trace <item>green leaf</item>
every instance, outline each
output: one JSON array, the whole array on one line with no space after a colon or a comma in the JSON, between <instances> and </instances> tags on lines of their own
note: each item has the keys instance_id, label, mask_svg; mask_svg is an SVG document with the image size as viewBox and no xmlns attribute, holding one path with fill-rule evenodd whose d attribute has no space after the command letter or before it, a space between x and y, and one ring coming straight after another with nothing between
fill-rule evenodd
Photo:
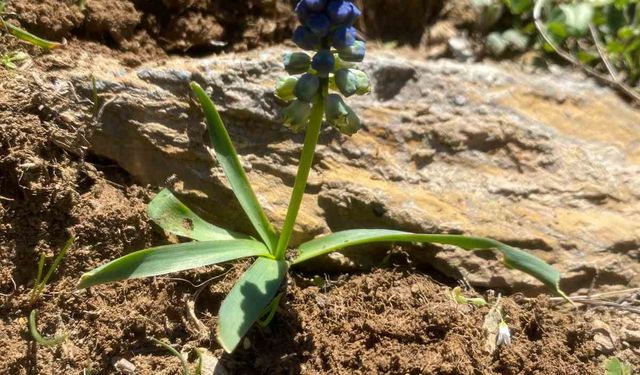
<instances>
[{"instance_id":1,"label":"green leaf","mask_svg":"<svg viewBox=\"0 0 640 375\"><path fill-rule=\"evenodd\" d=\"M209 128L209 136L216 153L217 158L224 171L235 194L241 205L260 236L270 250L275 250L277 239L274 229L266 216L255 195L238 158L237 154L222 120L213 103L201 86L192 81L191 86L194 93L197 97L203 109Z\"/></svg>"},{"instance_id":2,"label":"green leaf","mask_svg":"<svg viewBox=\"0 0 640 375\"><path fill-rule=\"evenodd\" d=\"M288 266L287 261L262 258L258 258L255 262L242 276L224 300L219 311L219 321L217 331L217 339L226 352L231 354L251 327L262 314L276 294L287 272Z\"/></svg>"},{"instance_id":3,"label":"green leaf","mask_svg":"<svg viewBox=\"0 0 640 375\"><path fill-rule=\"evenodd\" d=\"M54 260L49 269L42 280L41 278L44 267L44 254L42 254L40 260L38 264L38 271L35 284L31 294L31 300L33 300L41 295L45 288L49 280L53 274L57 269L68 251L74 244L75 239L72 235L67 241L61 250L54 259Z\"/></svg>"},{"instance_id":4,"label":"green leaf","mask_svg":"<svg viewBox=\"0 0 640 375\"><path fill-rule=\"evenodd\" d=\"M625 45L617 41L613 40L607 44L607 52L614 54L619 53L623 53L626 47Z\"/></svg>"},{"instance_id":5,"label":"green leaf","mask_svg":"<svg viewBox=\"0 0 640 375\"><path fill-rule=\"evenodd\" d=\"M515 29L510 29L505 31L502 35L505 41L510 45L513 50L518 51L524 51L528 45L529 39L526 35Z\"/></svg>"},{"instance_id":6,"label":"green leaf","mask_svg":"<svg viewBox=\"0 0 640 375\"><path fill-rule=\"evenodd\" d=\"M148 210L150 218L164 230L173 234L199 241L229 240L238 239L251 239L251 237L243 234L237 233L218 227L207 222L193 212L185 205L176 198L171 191L167 189L163 189L148 205Z\"/></svg>"},{"instance_id":7,"label":"green leaf","mask_svg":"<svg viewBox=\"0 0 640 375\"><path fill-rule=\"evenodd\" d=\"M604 364L605 370L605 375L633 375L633 368L629 364L622 362L616 357L611 357L606 360Z\"/></svg>"},{"instance_id":8,"label":"green leaf","mask_svg":"<svg viewBox=\"0 0 640 375\"><path fill-rule=\"evenodd\" d=\"M43 39L32 34L24 30L5 21L0 18L0 25L6 28L10 34L24 41L42 48L49 50L56 48L63 45L63 44Z\"/></svg>"},{"instance_id":9,"label":"green leaf","mask_svg":"<svg viewBox=\"0 0 640 375\"><path fill-rule=\"evenodd\" d=\"M37 310L33 309L29 316L29 331L33 339L39 344L47 347L51 347L56 346L62 343L67 339L67 335L61 335L50 338L46 338L42 336L39 332L37 328Z\"/></svg>"},{"instance_id":10,"label":"green leaf","mask_svg":"<svg viewBox=\"0 0 640 375\"><path fill-rule=\"evenodd\" d=\"M497 32L491 32L486 39L486 44L489 51L495 56L499 56L503 54L507 50L508 46L508 42L504 38L501 33Z\"/></svg>"},{"instance_id":11,"label":"green leaf","mask_svg":"<svg viewBox=\"0 0 640 375\"><path fill-rule=\"evenodd\" d=\"M617 31L617 34L618 38L625 40L625 39L629 39L638 34L638 30L637 29L630 26L626 26L621 28Z\"/></svg>"},{"instance_id":12,"label":"green leaf","mask_svg":"<svg viewBox=\"0 0 640 375\"><path fill-rule=\"evenodd\" d=\"M238 240L194 242L163 246L143 250L132 253L112 261L82 275L77 288L81 289L96 285L115 281L160 275L220 263L245 257L260 256L270 256L268 249L261 242L250 240Z\"/></svg>"},{"instance_id":13,"label":"green leaf","mask_svg":"<svg viewBox=\"0 0 640 375\"><path fill-rule=\"evenodd\" d=\"M552 21L546 24L546 26L548 31L557 38L562 38L562 39L566 38L569 34L566 27L565 23L558 21Z\"/></svg>"},{"instance_id":14,"label":"green leaf","mask_svg":"<svg viewBox=\"0 0 640 375\"><path fill-rule=\"evenodd\" d=\"M161 346L171 353L171 354L179 359L181 363L183 371L183 375L189 375L189 368L187 360L184 357L181 353L172 346L169 344L163 342L163 341L150 337L150 340L157 344Z\"/></svg>"},{"instance_id":15,"label":"green leaf","mask_svg":"<svg viewBox=\"0 0 640 375\"><path fill-rule=\"evenodd\" d=\"M524 13L533 9L534 4L533 0L506 0L507 6L510 10L512 14L517 15Z\"/></svg>"},{"instance_id":16,"label":"green leaf","mask_svg":"<svg viewBox=\"0 0 640 375\"><path fill-rule=\"evenodd\" d=\"M480 237L473 237L458 235L434 234L418 234L393 230L377 229L358 229L338 232L306 242L299 247L299 255L291 264L297 264L318 256L351 246L381 242L408 242L431 243L454 245L467 250L490 249L496 249L504 255L504 262L506 266L520 270L538 279L555 292L566 298L564 294L559 288L560 274L557 270L538 258L523 251L494 240Z\"/></svg>"},{"instance_id":17,"label":"green leaf","mask_svg":"<svg viewBox=\"0 0 640 375\"><path fill-rule=\"evenodd\" d=\"M564 20L569 33L574 36L581 36L587 33L588 29L594 13L593 7L590 3L584 3L572 4L560 4L559 7L564 15Z\"/></svg>"},{"instance_id":18,"label":"green leaf","mask_svg":"<svg viewBox=\"0 0 640 375\"><path fill-rule=\"evenodd\" d=\"M594 61L600 58L598 54L588 51L587 51L582 50L578 51L576 56L581 62L585 64L589 64Z\"/></svg>"}]
</instances>

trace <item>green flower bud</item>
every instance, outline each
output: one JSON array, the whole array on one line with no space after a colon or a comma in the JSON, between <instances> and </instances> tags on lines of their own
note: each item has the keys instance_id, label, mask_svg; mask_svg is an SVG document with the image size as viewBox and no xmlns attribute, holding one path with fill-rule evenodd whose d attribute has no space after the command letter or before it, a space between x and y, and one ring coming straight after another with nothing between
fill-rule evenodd
<instances>
[{"instance_id":1,"label":"green flower bud","mask_svg":"<svg viewBox=\"0 0 640 375\"><path fill-rule=\"evenodd\" d=\"M351 135L357 132L361 128L361 124L359 118L349 106L345 104L341 96L337 94L329 94L325 100L325 113L327 121L330 125L336 128L344 134Z\"/></svg>"},{"instance_id":2,"label":"green flower bud","mask_svg":"<svg viewBox=\"0 0 640 375\"><path fill-rule=\"evenodd\" d=\"M335 73L335 82L340 91L344 96L348 97L354 94L362 95L370 93L371 85L368 76L365 72L353 69L341 69Z\"/></svg>"},{"instance_id":3,"label":"green flower bud","mask_svg":"<svg viewBox=\"0 0 640 375\"><path fill-rule=\"evenodd\" d=\"M288 53L284 55L284 63L285 69L288 73L293 75L298 74L306 73L310 68L311 60L310 56L303 52L296 52L294 53Z\"/></svg>"},{"instance_id":4,"label":"green flower bud","mask_svg":"<svg viewBox=\"0 0 640 375\"><path fill-rule=\"evenodd\" d=\"M306 73L299 78L294 90L294 94L299 100L310 103L313 99L320 87L320 82L318 77L312 74Z\"/></svg>"},{"instance_id":5,"label":"green flower bud","mask_svg":"<svg viewBox=\"0 0 640 375\"><path fill-rule=\"evenodd\" d=\"M305 129L307 125L310 116L311 110L311 104L299 100L295 100L285 108L282 112L283 121L286 127L290 129L295 132L299 132Z\"/></svg>"},{"instance_id":6,"label":"green flower bud","mask_svg":"<svg viewBox=\"0 0 640 375\"><path fill-rule=\"evenodd\" d=\"M284 101L290 101L296 98L294 92L297 82L298 82L298 78L290 76L286 77L281 77L279 78L276 86L275 95L278 98Z\"/></svg>"},{"instance_id":7,"label":"green flower bud","mask_svg":"<svg viewBox=\"0 0 640 375\"><path fill-rule=\"evenodd\" d=\"M339 56L342 60L350 62L362 62L364 59L366 51L366 47L364 41L356 41L353 45L339 50Z\"/></svg>"},{"instance_id":8,"label":"green flower bud","mask_svg":"<svg viewBox=\"0 0 640 375\"><path fill-rule=\"evenodd\" d=\"M335 62L334 71L335 72L341 69L346 68L351 68L355 67L355 65L357 64L348 62L340 58L338 53L334 53Z\"/></svg>"}]
</instances>

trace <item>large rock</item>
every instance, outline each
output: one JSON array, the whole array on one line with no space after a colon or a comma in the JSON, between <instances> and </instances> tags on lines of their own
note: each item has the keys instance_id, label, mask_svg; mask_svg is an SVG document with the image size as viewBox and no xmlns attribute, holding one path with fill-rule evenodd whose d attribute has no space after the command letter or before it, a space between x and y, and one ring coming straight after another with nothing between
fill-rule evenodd
<instances>
[{"instance_id":1,"label":"large rock","mask_svg":"<svg viewBox=\"0 0 640 375\"><path fill-rule=\"evenodd\" d=\"M568 71L526 73L512 65L464 64L444 60L424 61L408 53L378 51L370 54L364 64L376 87L370 96L350 100L363 119L365 129L349 138L328 128L323 131L295 236L295 243L336 230L367 227L390 228L422 232L443 232L487 236L527 249L564 271L563 287L570 292L593 285L640 285L638 257L640 245L640 113L618 98L615 93ZM278 122L279 104L271 93L276 77L283 74L280 62L281 48L241 54L197 59L177 58L128 70L110 61L75 55L75 62L92 66L104 107L94 128L86 136L90 151L113 160L141 182L163 187L170 183L215 223L245 232L251 229L205 142L205 128L200 110L189 97L188 82L194 80L208 87L221 113L261 202L277 227L283 222L301 148L302 135L293 135ZM411 252L415 261L432 263L437 269L457 277L464 275L471 284L486 287L513 286L520 291L540 286L532 278L504 269L493 255L438 247ZM90 96L88 72L80 70L60 79L72 81L80 95Z\"/></svg>"}]
</instances>

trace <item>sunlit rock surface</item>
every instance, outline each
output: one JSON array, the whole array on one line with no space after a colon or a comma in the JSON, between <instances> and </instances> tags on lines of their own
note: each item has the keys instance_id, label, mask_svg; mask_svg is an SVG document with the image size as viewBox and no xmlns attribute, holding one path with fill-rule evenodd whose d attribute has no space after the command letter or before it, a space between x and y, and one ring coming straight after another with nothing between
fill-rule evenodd
<instances>
[{"instance_id":1,"label":"sunlit rock surface","mask_svg":"<svg viewBox=\"0 0 640 375\"><path fill-rule=\"evenodd\" d=\"M328 128L322 133L294 241L298 242L333 231L355 228L389 228L420 232L459 233L493 238L526 249L558 267L564 273L563 287L570 292L590 287L593 278L597 288L612 285L639 286L640 220L640 114L611 91L568 71L528 73L512 65L465 64L444 60L427 61L409 52L377 51L370 53L364 65L376 87L371 95L350 100L363 120L364 129L350 138ZM235 200L214 157L205 145L206 129L198 106L189 98L188 82L194 80L207 87L219 108L261 202L277 227L283 223L303 138L284 129L278 120L279 104L271 92L277 77L282 75L280 48L243 54L194 59L177 58L154 65L126 69L112 61L92 61L88 55L76 57L86 68L59 81L71 80L79 96L91 98L89 71L95 75L102 106L98 120L84 132L89 152L113 160L142 184L173 187L215 223L238 230L250 231L250 225ZM430 246L408 249L412 261L420 264L431 263L439 271L457 278L464 276L474 286L503 288L509 283L517 290L540 291L540 285L533 278L505 269L492 253L469 253L455 248ZM326 268L375 266L383 260L381 253L367 253L360 249L352 260L339 257L323 263Z\"/></svg>"}]
</instances>

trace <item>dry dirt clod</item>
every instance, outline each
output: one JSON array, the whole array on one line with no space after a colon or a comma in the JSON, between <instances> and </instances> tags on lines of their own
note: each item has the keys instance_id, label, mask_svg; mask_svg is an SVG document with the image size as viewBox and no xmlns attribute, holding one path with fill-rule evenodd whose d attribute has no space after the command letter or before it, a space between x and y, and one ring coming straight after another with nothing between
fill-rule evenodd
<instances>
[{"instance_id":1,"label":"dry dirt clod","mask_svg":"<svg viewBox=\"0 0 640 375\"><path fill-rule=\"evenodd\" d=\"M136 367L134 364L123 358L119 358L121 359L115 360L113 365L116 370L117 371L123 374L130 375L132 375L136 373Z\"/></svg>"}]
</instances>

